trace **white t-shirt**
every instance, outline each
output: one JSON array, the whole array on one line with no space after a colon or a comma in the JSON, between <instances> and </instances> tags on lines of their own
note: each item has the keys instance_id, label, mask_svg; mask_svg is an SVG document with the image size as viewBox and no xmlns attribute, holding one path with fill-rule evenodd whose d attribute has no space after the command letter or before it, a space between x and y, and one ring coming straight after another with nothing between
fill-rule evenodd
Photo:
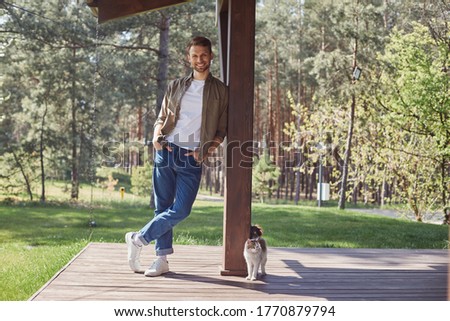
<instances>
[{"instance_id":1,"label":"white t-shirt","mask_svg":"<svg viewBox=\"0 0 450 321\"><path fill-rule=\"evenodd\" d=\"M203 92L205 81L203 80L195 80L195 78L181 99L180 114L176 125L174 129L166 138L169 141L180 147L191 150L194 150L200 146L200 135L202 112L202 106Z\"/></svg>"}]
</instances>

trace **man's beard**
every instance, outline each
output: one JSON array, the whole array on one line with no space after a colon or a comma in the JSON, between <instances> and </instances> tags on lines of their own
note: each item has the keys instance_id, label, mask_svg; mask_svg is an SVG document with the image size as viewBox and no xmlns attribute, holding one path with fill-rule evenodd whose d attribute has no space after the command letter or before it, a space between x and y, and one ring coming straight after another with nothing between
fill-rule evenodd
<instances>
[{"instance_id":1,"label":"man's beard","mask_svg":"<svg viewBox=\"0 0 450 321\"><path fill-rule=\"evenodd\" d=\"M196 65L193 65L193 69L198 72L202 73L208 70L209 70L210 66L210 63L207 64L200 67Z\"/></svg>"}]
</instances>

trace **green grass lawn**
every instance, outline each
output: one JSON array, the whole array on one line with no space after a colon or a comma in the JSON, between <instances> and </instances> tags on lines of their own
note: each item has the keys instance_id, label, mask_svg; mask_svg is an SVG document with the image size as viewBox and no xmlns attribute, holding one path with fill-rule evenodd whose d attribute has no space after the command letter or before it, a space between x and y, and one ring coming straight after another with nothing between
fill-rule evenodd
<instances>
[{"instance_id":1,"label":"green grass lawn","mask_svg":"<svg viewBox=\"0 0 450 321\"><path fill-rule=\"evenodd\" d=\"M0 300L26 300L46 282L89 242L123 242L124 234L128 231L140 229L152 216L152 212L146 205L146 200L121 201L114 200L96 204L91 210L89 206L65 203L54 203L43 205L36 203L17 203L8 205L0 204L0 250L2 261L0 268ZM349 211L340 211L335 208L320 208L307 206L253 204L252 222L262 225L269 246L280 247L387 248L432 249L448 249L448 230L446 226L420 223L399 219L395 219ZM196 201L191 216L176 227L174 236L176 244L222 245L223 204L219 202ZM88 223L92 214L98 226L90 229Z\"/></svg>"}]
</instances>

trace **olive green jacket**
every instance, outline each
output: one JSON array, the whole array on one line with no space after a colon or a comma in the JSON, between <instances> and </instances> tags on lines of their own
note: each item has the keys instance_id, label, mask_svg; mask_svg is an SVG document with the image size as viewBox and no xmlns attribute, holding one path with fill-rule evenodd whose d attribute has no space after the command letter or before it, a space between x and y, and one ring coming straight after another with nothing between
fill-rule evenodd
<instances>
[{"instance_id":1,"label":"olive green jacket","mask_svg":"<svg viewBox=\"0 0 450 321\"><path fill-rule=\"evenodd\" d=\"M222 142L226 135L227 131L228 103L228 88L223 82L209 74L205 82L202 103L202 115L200 135L200 150L199 159L203 159L203 155L206 155L209 147L216 137L220 138ZM171 81L168 86L163 100L160 112L156 120L155 125L162 125L160 134L167 135L174 129L179 118L181 102L182 97L189 87L193 79L193 72L190 75L182 78Z\"/></svg>"}]
</instances>

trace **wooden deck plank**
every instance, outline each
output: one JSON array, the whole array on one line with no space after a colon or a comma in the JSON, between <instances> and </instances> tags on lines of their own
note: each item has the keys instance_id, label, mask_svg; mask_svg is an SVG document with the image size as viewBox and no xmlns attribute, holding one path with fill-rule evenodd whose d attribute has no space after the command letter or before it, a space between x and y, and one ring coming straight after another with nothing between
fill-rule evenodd
<instances>
[{"instance_id":1,"label":"wooden deck plank","mask_svg":"<svg viewBox=\"0 0 450 321\"><path fill-rule=\"evenodd\" d=\"M134 273L129 270L125 244L109 243L91 243L45 285L30 298L30 300L204 300L212 301L217 300L406 300L447 300L448 250L391 250L369 249L321 249L269 248L269 259L267 265L268 275L253 283L241 277L220 275L220 265L222 261L222 248L211 246L175 246L176 253L170 257L171 272L161 277L149 278L140 273ZM150 265L153 259L153 249L145 246L141 260L144 266Z\"/></svg>"}]
</instances>

